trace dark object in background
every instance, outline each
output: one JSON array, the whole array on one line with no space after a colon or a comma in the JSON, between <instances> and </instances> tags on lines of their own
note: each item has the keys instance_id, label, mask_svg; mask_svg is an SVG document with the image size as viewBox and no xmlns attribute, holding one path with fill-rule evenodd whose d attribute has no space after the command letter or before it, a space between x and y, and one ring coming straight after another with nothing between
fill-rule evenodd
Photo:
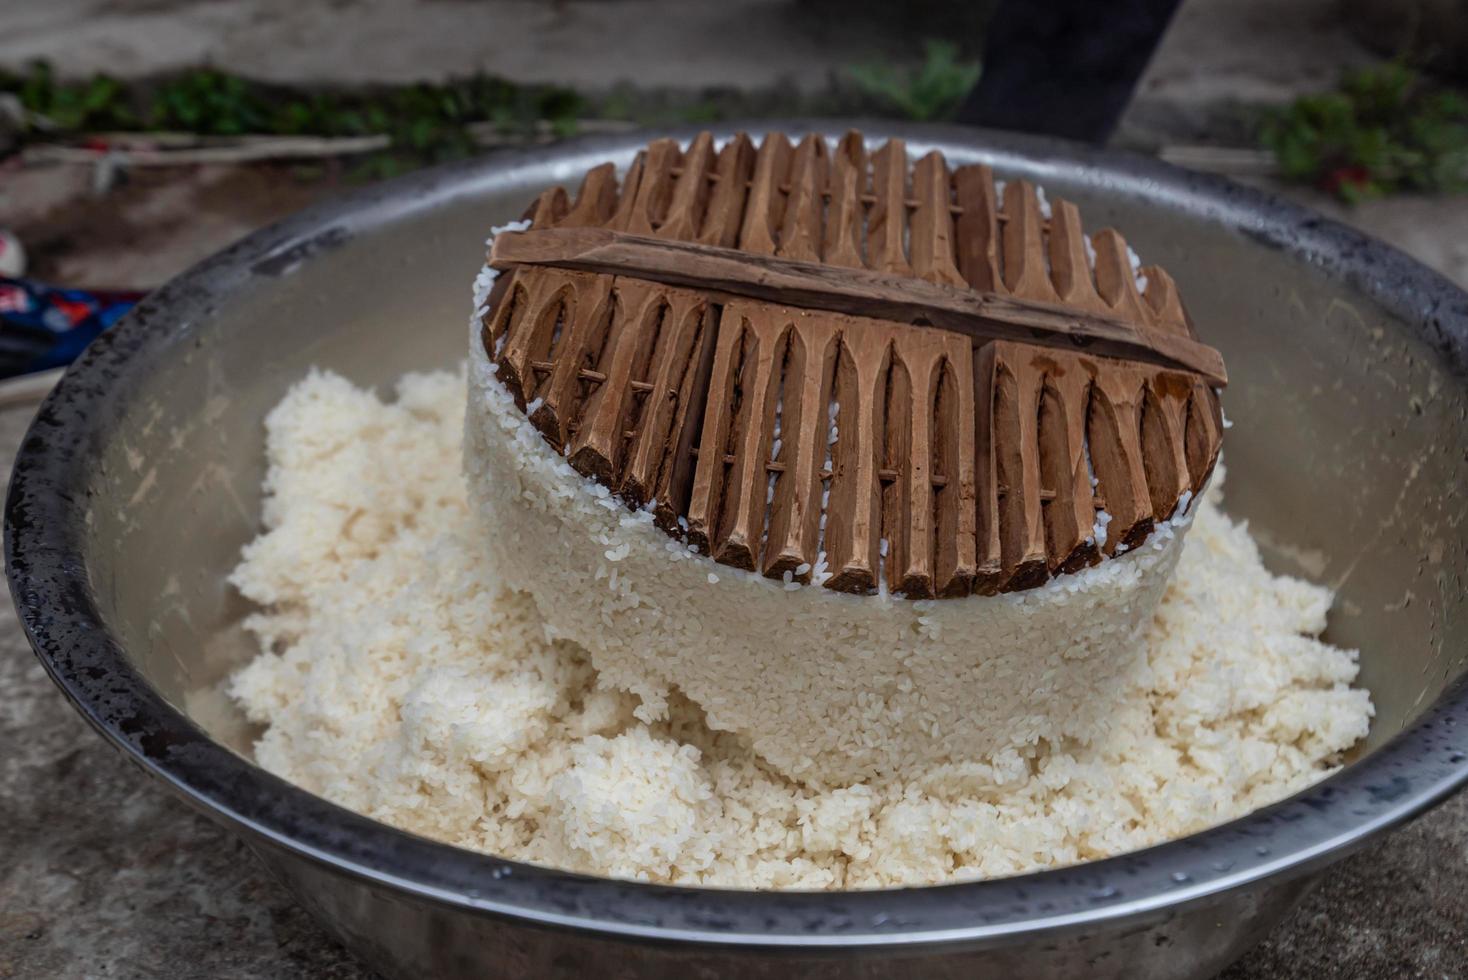
<instances>
[{"instance_id":1,"label":"dark object in background","mask_svg":"<svg viewBox=\"0 0 1468 980\"><path fill-rule=\"evenodd\" d=\"M1342 16L1346 25L1356 39L1378 53L1388 57L1400 57L1411 64L1463 78L1468 77L1468 0L1342 0Z\"/></svg>"},{"instance_id":2,"label":"dark object in background","mask_svg":"<svg viewBox=\"0 0 1468 980\"><path fill-rule=\"evenodd\" d=\"M142 294L134 292L101 292L52 288L23 279L0 278L0 377L11 377L68 365L98 335L113 324L135 304Z\"/></svg>"},{"instance_id":3,"label":"dark object in background","mask_svg":"<svg viewBox=\"0 0 1468 980\"><path fill-rule=\"evenodd\" d=\"M1003 0L988 25L981 79L959 110L957 122L1104 143L1111 135L1180 0L1045 0Z\"/></svg>"}]
</instances>

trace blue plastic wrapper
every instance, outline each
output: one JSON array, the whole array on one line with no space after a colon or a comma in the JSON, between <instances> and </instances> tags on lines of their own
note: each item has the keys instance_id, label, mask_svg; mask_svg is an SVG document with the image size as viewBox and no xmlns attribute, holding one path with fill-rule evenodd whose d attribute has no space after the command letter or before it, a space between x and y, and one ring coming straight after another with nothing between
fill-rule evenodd
<instances>
[{"instance_id":1,"label":"blue plastic wrapper","mask_svg":"<svg viewBox=\"0 0 1468 980\"><path fill-rule=\"evenodd\" d=\"M134 292L78 290L53 288L29 280L0 277L0 379L66 366L74 360L93 339L123 316L144 294Z\"/></svg>"}]
</instances>

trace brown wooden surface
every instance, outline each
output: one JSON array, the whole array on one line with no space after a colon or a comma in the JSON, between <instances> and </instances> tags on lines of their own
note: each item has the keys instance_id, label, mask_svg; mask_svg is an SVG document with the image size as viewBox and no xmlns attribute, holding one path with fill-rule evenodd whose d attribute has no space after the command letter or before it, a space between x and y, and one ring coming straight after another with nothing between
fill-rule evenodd
<instances>
[{"instance_id":1,"label":"brown wooden surface","mask_svg":"<svg viewBox=\"0 0 1468 980\"><path fill-rule=\"evenodd\" d=\"M1137 311L1134 321L1060 306L1052 287L1037 284L1046 273L1036 231L1024 231L1024 222L1010 221L1005 231L1015 247L1004 252L1011 297L893 274L750 253L689 242L666 241L604 229L552 228L496 235L489 263L499 269L535 266L632 277L704 291L722 297L760 300L904 322L922 321L981 340L1004 339L1069 348L1081 346L1100 354L1162 364L1196 372L1213 385L1227 384L1223 360L1216 350L1182 335L1150 329L1150 308L1144 308L1134 286L1124 288L1112 273L1105 286ZM753 240L763 245L766 239L763 223L755 219ZM1115 266L1114 239L1107 239L1108 266Z\"/></svg>"},{"instance_id":2,"label":"brown wooden surface","mask_svg":"<svg viewBox=\"0 0 1468 980\"><path fill-rule=\"evenodd\" d=\"M589 170L573 201L560 188L544 192L528 209L532 230L496 236L490 262L507 271L492 291L483 336L507 387L550 445L633 507L651 505L657 524L723 564L804 584L825 561L826 587L861 594L884 588L914 599L1023 590L1134 547L1204 485L1218 457L1222 428L1215 386L1227 380L1219 353L1199 341L1172 278L1155 265L1134 270L1125 240L1109 228L1088 237L1076 207L1020 180L998 187L987 166L950 167L936 152L910 163L900 141L870 151L855 132L831 147L821 138L772 135L757 146L741 135L719 147L705 134L686 147L659 139L636 157L619 185L609 164ZM1096 533L1101 512L1111 517L1103 543Z\"/></svg>"}]
</instances>

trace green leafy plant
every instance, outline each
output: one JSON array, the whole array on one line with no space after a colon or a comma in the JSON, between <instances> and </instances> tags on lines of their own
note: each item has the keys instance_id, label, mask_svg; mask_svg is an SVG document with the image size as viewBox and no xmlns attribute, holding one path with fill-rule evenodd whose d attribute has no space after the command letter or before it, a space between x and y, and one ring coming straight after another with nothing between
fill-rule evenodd
<instances>
[{"instance_id":1,"label":"green leafy plant","mask_svg":"<svg viewBox=\"0 0 1468 980\"><path fill-rule=\"evenodd\" d=\"M1301 97L1289 106L1266 115L1259 130L1260 142L1274 153L1281 172L1287 179L1314 185L1351 202L1403 191L1450 193L1468 190L1468 100L1459 92L1431 84L1405 65L1393 63L1349 74L1335 91Z\"/></svg>"},{"instance_id":2,"label":"green leafy plant","mask_svg":"<svg viewBox=\"0 0 1468 980\"><path fill-rule=\"evenodd\" d=\"M39 61L32 63L23 75L10 75L0 78L0 91L9 91L18 96L23 107L43 120L44 125L63 131L72 131L131 128L139 123L131 104L126 86L111 76L99 74L82 83L60 83L55 77L49 64Z\"/></svg>"},{"instance_id":3,"label":"green leafy plant","mask_svg":"<svg viewBox=\"0 0 1468 980\"><path fill-rule=\"evenodd\" d=\"M877 64L851 67L847 71L849 78L862 93L887 104L905 117L919 121L933 121L949 118L957 109L964 96L972 89L980 74L979 63L961 60L958 47L950 42L931 40L926 43L924 60L917 66L902 70L889 65Z\"/></svg>"},{"instance_id":4,"label":"green leafy plant","mask_svg":"<svg viewBox=\"0 0 1468 980\"><path fill-rule=\"evenodd\" d=\"M150 128L208 135L233 136L262 131L271 114L269 104L262 90L241 78L209 69L203 69L184 73L163 81L153 94L147 118Z\"/></svg>"},{"instance_id":5,"label":"green leafy plant","mask_svg":"<svg viewBox=\"0 0 1468 980\"><path fill-rule=\"evenodd\" d=\"M172 131L207 136L276 135L336 137L378 135L389 136L390 147L358 169L367 176L381 176L468 155L477 148L470 127L487 126L502 132L532 134L545 124L557 135L571 135L586 104L577 92L560 86L520 85L482 74L445 82L335 90L307 90L263 83L206 67L137 83L123 83L102 74L82 81L58 81L47 64L38 61L23 74L0 73L0 92L14 93L36 121L35 137L83 137L102 131Z\"/></svg>"}]
</instances>

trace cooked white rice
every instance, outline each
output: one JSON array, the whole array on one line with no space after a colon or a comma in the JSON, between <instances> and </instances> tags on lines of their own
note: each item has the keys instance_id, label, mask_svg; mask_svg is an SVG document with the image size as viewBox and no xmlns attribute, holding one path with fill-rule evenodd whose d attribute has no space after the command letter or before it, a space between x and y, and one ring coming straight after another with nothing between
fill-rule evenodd
<instances>
[{"instance_id":1,"label":"cooked white rice","mask_svg":"<svg viewBox=\"0 0 1468 980\"><path fill-rule=\"evenodd\" d=\"M479 342L471 343L464 457L469 491L491 562L506 585L534 597L546 632L585 649L602 683L637 695L639 720L659 722L676 691L704 711L710 727L747 738L756 754L783 775L811 784L834 786L884 778L951 762L990 761L1045 740L1103 741L1111 736L1117 705L1146 673L1145 631L1172 574L1192 512L1163 523L1136 550L1031 589L1004 595L913 601L887 594L855 596L718 565L664 534L647 510L632 512L605 487L577 472L549 446L505 390Z\"/></svg>"},{"instance_id":2,"label":"cooked white rice","mask_svg":"<svg viewBox=\"0 0 1468 980\"><path fill-rule=\"evenodd\" d=\"M647 880L764 888L855 888L1003 875L1111 855L1198 830L1290 794L1330 772L1339 754L1365 733L1372 710L1367 692L1353 688L1356 655L1317 641L1332 596L1324 588L1267 573L1246 530L1218 512L1216 490L1199 508L1177 572L1151 624L1143 666L1116 704L1108 737L1092 746L1046 741L1002 753L991 761L914 769L894 778L818 790L780 776L735 736L711 731L699 709L675 693L662 719L650 724L636 719L637 697L601 686L585 652L564 641L548 642L532 599L505 590L465 496L460 447L465 401L463 375L409 375L391 405L331 374L312 374L269 416L266 531L247 548L233 582L264 609L249 620L265 652L233 679L232 692L252 720L268 726L255 751L265 767L329 799L409 831L502 856L593 873Z\"/></svg>"}]
</instances>

